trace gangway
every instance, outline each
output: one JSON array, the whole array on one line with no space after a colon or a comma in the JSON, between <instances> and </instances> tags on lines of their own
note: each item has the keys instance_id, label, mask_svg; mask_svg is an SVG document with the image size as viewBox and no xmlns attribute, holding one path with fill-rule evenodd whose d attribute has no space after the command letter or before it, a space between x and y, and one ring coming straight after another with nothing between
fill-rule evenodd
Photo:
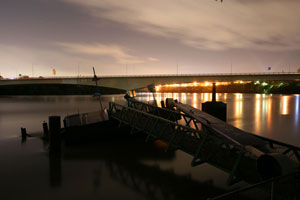
<instances>
[{"instance_id":1,"label":"gangway","mask_svg":"<svg viewBox=\"0 0 300 200\"><path fill-rule=\"evenodd\" d=\"M269 153L280 152L284 155L293 156L300 164L300 148L295 146L271 139L250 133L247 132L230 125L215 117L205 112L203 112L189 105L175 102L173 102L173 106L177 109L176 111L155 106L137 100L133 98L126 98L128 103L128 107L134 108L154 115L163 117L164 118L198 130L203 130L204 132L208 132L208 134L214 134L222 137L227 142L227 146L233 143L240 146L246 147L250 151L255 151L255 149L262 151L261 153ZM192 162L192 165L196 164ZM259 153L257 150L256 153Z\"/></svg>"},{"instance_id":2,"label":"gangway","mask_svg":"<svg viewBox=\"0 0 300 200\"><path fill-rule=\"evenodd\" d=\"M180 105L175 103L177 111L161 108L138 101L134 99L128 99L128 106L124 106L111 102L109 110L110 117L117 120L122 124L129 125L133 131L140 131L148 134L147 139L160 139L168 144L167 150L179 149L193 156L191 164L195 166L206 162L229 173L227 184L233 184L241 178L249 182L255 183L269 176L279 175L287 170L293 170L297 168L298 164L290 159L290 154L299 159L299 148L272 140L266 140L251 135L251 140L247 141L245 138L241 139L223 134L219 133L224 127L216 129L217 125L213 120L213 117L207 114L199 115L198 110L190 107L184 112L178 112ZM257 167L259 160L262 160L261 169ZM282 153L276 152L277 148L283 149ZM282 165L283 162L288 163L288 167ZM273 171L268 168L275 166ZM224 128L228 131L232 131L227 127ZM181 108L181 111L185 109Z\"/></svg>"},{"instance_id":3,"label":"gangway","mask_svg":"<svg viewBox=\"0 0 300 200\"><path fill-rule=\"evenodd\" d=\"M173 105L172 107L176 108L176 111L155 106L137 100L133 98L126 98L128 102L128 107L130 107L159 116L161 116L169 120L171 120L186 126L194 128L198 130L202 130L222 137L229 144L233 143L240 146L246 147L250 151L256 151L256 153L260 153L254 149L258 149L262 153L276 153L280 151L283 155L291 154L289 156L293 156L300 164L300 148L296 146L288 144L268 138L244 131L233 126L205 112L203 112L189 105L175 102L171 101Z\"/></svg>"}]
</instances>

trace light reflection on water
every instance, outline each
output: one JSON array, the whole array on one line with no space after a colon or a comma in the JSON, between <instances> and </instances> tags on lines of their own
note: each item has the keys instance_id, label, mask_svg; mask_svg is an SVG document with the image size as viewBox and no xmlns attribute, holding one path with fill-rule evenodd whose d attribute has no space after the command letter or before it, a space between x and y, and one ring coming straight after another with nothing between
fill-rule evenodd
<instances>
[{"instance_id":1,"label":"light reflection on water","mask_svg":"<svg viewBox=\"0 0 300 200\"><path fill-rule=\"evenodd\" d=\"M295 107L295 117L294 120L295 118L294 123L297 127L299 124L299 107L300 107L299 103L300 95L296 95L295 98L296 98L295 102L296 100Z\"/></svg>"},{"instance_id":2,"label":"light reflection on water","mask_svg":"<svg viewBox=\"0 0 300 200\"><path fill-rule=\"evenodd\" d=\"M300 95L276 95L254 94L229 94L217 93L216 99L227 103L227 118L229 123L237 127L250 132L297 145L300 145L300 120L299 115L300 99ZM79 112L88 112L99 108L98 100L87 96L69 96L65 97L59 96L48 96L44 97L0 97L0 138L14 137L18 135L20 126L24 126L35 132L39 131L42 122L47 119L49 115L59 115L64 116L68 114ZM212 100L212 95L209 93L158 93L155 95L159 106L161 100L168 98L178 99L181 103L186 103L196 108L201 109L201 103ZM103 97L104 104L108 107L108 102L112 101L124 103L123 95L107 96ZM141 100L148 101L153 100L153 95L150 93L139 93L137 98Z\"/></svg>"},{"instance_id":3,"label":"light reflection on water","mask_svg":"<svg viewBox=\"0 0 300 200\"><path fill-rule=\"evenodd\" d=\"M99 150L94 157L83 154L80 158L76 153L68 158L66 152L60 164L61 176L61 183L55 190L49 187L49 167L51 169L51 158L49 165L47 156L41 153L41 141L28 139L26 144L21 145L18 137L20 133L19 126L25 126L29 132L41 131L41 123L50 115L59 115L64 116L78 111L83 112L92 111L99 108L99 102L89 96L67 96L57 97L0 97L0 178L6 183L1 187L6 194L13 199L58 199L62 196L71 199L76 196L88 199L152 199L144 196L114 177L115 173L111 173L109 166L130 172L130 176L135 175L147 175L146 180L149 184L150 176L161 181L161 177L168 177L170 170L174 170L171 177L179 182L180 189L171 187L172 191L179 191L185 195L191 191L181 186L191 187L193 182L196 182L197 190L204 191L209 190L225 192L228 188L225 184L228 174L212 166L205 164L192 168L190 164L192 157L180 151L176 151L174 157L166 159L163 154L159 154L162 158L155 156L148 158L149 151L148 147L142 150L146 143L129 145L123 142L118 143L106 142L98 146ZM300 146L299 113L299 95L286 95L236 94L217 94L217 100L226 102L228 123L247 131ZM156 93L158 104L167 97L176 99L200 109L203 102L211 101L212 97L210 93ZM103 103L107 108L109 100L119 103L124 103L123 95L103 97ZM154 100L151 93L140 93L136 98L146 101ZM113 163L109 163L114 151L115 160L119 162L126 158L124 163ZM163 181L159 184L165 186L172 186L172 182ZM187 175L191 178L184 183L181 178ZM5 140L10 137L17 139L18 143L13 140ZM142 156L137 160L136 156L142 152ZM144 173L138 173L140 169Z\"/></svg>"},{"instance_id":4,"label":"light reflection on water","mask_svg":"<svg viewBox=\"0 0 300 200\"><path fill-rule=\"evenodd\" d=\"M250 94L244 94L238 93L232 94L228 93L217 93L216 96L217 101L222 101L227 103L227 115L228 123L232 124L232 125L249 132L268 137L292 144L300 146L299 107L300 95L284 95ZM212 100L212 96L211 93L157 93L156 96L158 103L165 98L171 98L178 99L181 103L186 103L196 108L201 109L201 103ZM145 101L149 100L150 94L142 94L138 94L137 98Z\"/></svg>"}]
</instances>

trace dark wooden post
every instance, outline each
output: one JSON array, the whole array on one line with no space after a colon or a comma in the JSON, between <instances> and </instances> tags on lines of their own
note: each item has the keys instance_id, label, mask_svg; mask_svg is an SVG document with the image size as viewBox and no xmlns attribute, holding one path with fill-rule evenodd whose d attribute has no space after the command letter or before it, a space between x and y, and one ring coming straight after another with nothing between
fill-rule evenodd
<instances>
[{"instance_id":1,"label":"dark wooden post","mask_svg":"<svg viewBox=\"0 0 300 200\"><path fill-rule=\"evenodd\" d=\"M48 124L44 121L42 125L43 126L44 138L48 140L49 138L49 133Z\"/></svg>"},{"instance_id":2,"label":"dark wooden post","mask_svg":"<svg viewBox=\"0 0 300 200\"><path fill-rule=\"evenodd\" d=\"M23 142L25 139L26 141L27 133L26 128L21 127L21 134Z\"/></svg>"},{"instance_id":3,"label":"dark wooden post","mask_svg":"<svg viewBox=\"0 0 300 200\"><path fill-rule=\"evenodd\" d=\"M216 83L213 83L212 94L212 102L216 102Z\"/></svg>"},{"instance_id":4,"label":"dark wooden post","mask_svg":"<svg viewBox=\"0 0 300 200\"><path fill-rule=\"evenodd\" d=\"M161 100L161 107L164 108L165 108L165 105L164 100Z\"/></svg>"},{"instance_id":5,"label":"dark wooden post","mask_svg":"<svg viewBox=\"0 0 300 200\"><path fill-rule=\"evenodd\" d=\"M217 102L216 99L216 83L213 83L212 94L212 100L213 101L209 102L202 103L202 111L206 112L226 122L227 118L227 105L225 103L221 102Z\"/></svg>"},{"instance_id":6,"label":"dark wooden post","mask_svg":"<svg viewBox=\"0 0 300 200\"><path fill-rule=\"evenodd\" d=\"M60 116L49 116L49 124L50 142L50 152L58 152L60 151L61 143L61 137L60 133L61 125L61 120Z\"/></svg>"}]
</instances>

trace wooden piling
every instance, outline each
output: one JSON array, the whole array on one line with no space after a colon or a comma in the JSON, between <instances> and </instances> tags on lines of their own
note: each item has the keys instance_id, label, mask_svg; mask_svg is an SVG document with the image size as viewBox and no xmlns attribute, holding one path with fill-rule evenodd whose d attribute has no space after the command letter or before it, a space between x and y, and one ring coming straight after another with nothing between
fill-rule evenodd
<instances>
[{"instance_id":1,"label":"wooden piling","mask_svg":"<svg viewBox=\"0 0 300 200\"><path fill-rule=\"evenodd\" d=\"M212 102L216 102L216 83L213 83L212 94Z\"/></svg>"},{"instance_id":2,"label":"wooden piling","mask_svg":"<svg viewBox=\"0 0 300 200\"><path fill-rule=\"evenodd\" d=\"M216 99L216 83L213 83L212 92L212 100L213 101L209 102L202 103L202 111L203 111L226 122L227 118L227 106L225 103L221 102L217 102Z\"/></svg>"},{"instance_id":3,"label":"wooden piling","mask_svg":"<svg viewBox=\"0 0 300 200\"><path fill-rule=\"evenodd\" d=\"M61 125L61 120L60 116L49 116L49 124L50 142L50 147L49 145L50 152L59 152L61 147L61 137L60 133Z\"/></svg>"},{"instance_id":4,"label":"wooden piling","mask_svg":"<svg viewBox=\"0 0 300 200\"><path fill-rule=\"evenodd\" d=\"M49 133L48 124L44 121L42 125L43 127L44 137L45 139L49 139Z\"/></svg>"},{"instance_id":5,"label":"wooden piling","mask_svg":"<svg viewBox=\"0 0 300 200\"><path fill-rule=\"evenodd\" d=\"M175 108L174 107L174 102L173 98L166 98L166 108L171 109Z\"/></svg>"},{"instance_id":6,"label":"wooden piling","mask_svg":"<svg viewBox=\"0 0 300 200\"><path fill-rule=\"evenodd\" d=\"M165 104L163 99L161 102L161 107L164 108L165 108Z\"/></svg>"},{"instance_id":7,"label":"wooden piling","mask_svg":"<svg viewBox=\"0 0 300 200\"><path fill-rule=\"evenodd\" d=\"M21 132L22 140L25 140L27 136L27 133L26 128L21 127Z\"/></svg>"}]
</instances>

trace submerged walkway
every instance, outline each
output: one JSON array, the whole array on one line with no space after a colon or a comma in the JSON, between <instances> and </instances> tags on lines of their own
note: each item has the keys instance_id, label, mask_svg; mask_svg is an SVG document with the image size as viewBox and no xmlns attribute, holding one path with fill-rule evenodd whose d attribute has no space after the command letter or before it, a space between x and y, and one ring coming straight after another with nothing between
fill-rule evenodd
<instances>
[{"instance_id":1,"label":"submerged walkway","mask_svg":"<svg viewBox=\"0 0 300 200\"><path fill-rule=\"evenodd\" d=\"M258 138L249 133L245 133L241 130L227 124L219 120L208 114L191 107L184 104L174 104L180 112L153 106L130 98L128 101L128 106L124 106L110 102L110 117L117 120L122 124L128 125L132 128L132 132L143 132L147 134L147 140L151 139L153 140L160 139L168 144L167 150L181 150L193 156L191 164L195 166L206 162L229 173L227 184L231 184L239 180L240 178L249 182L257 182L270 175L261 173L279 173L278 170L271 172L267 170L258 170L257 166L257 162L260 157L275 151L275 147L278 143ZM282 154L278 153L279 158L293 164L289 167L295 169L298 163L290 160L286 154L291 153L297 156L299 148L288 145L286 146L280 146L280 148L285 150ZM268 163L267 167L273 163Z\"/></svg>"}]
</instances>

